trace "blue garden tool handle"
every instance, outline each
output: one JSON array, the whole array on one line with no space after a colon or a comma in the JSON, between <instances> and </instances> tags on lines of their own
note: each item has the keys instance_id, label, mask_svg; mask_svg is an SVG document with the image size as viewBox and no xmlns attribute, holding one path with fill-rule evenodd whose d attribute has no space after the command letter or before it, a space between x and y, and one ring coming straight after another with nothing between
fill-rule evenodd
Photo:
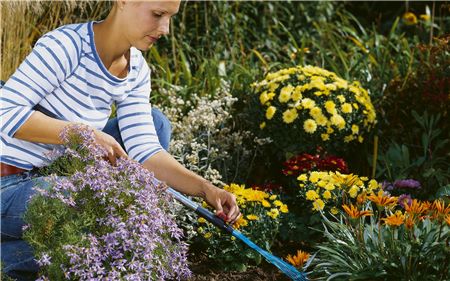
<instances>
[{"instance_id":1,"label":"blue garden tool handle","mask_svg":"<svg viewBox=\"0 0 450 281\"><path fill-rule=\"evenodd\" d=\"M184 205L190 208L191 209L200 216L204 218L208 221L216 226L221 229L231 234L233 233L234 229L223 220L214 214L210 211L189 199L183 195L171 188L167 188L167 191L179 201Z\"/></svg>"}]
</instances>

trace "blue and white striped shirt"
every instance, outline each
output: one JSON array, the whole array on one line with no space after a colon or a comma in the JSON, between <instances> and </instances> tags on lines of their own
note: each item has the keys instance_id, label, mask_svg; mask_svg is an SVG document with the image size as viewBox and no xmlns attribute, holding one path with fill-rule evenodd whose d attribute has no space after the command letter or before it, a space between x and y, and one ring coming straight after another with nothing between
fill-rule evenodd
<instances>
[{"instance_id":1,"label":"blue and white striped shirt","mask_svg":"<svg viewBox=\"0 0 450 281\"><path fill-rule=\"evenodd\" d=\"M93 38L93 22L79 24L65 25L44 35L39 39L30 53L0 91L1 143L1 162L28 170L43 166L46 162L45 153L54 148L54 145L28 142L12 137L31 115L37 103L63 120L87 124L101 130L106 124L111 112L111 105L116 102L119 127L126 150L130 157L142 163L154 154L162 149L154 127L149 100L150 90L150 70L140 51L133 47L130 50L130 65L127 77L122 79L113 76L102 63L96 50Z\"/></svg>"}]
</instances>

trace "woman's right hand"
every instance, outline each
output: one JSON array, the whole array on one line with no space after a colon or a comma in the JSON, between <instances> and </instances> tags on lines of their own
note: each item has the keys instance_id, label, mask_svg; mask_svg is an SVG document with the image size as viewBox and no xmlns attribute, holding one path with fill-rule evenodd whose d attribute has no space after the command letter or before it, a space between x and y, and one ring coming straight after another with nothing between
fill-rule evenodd
<instances>
[{"instance_id":1,"label":"woman's right hand","mask_svg":"<svg viewBox=\"0 0 450 281\"><path fill-rule=\"evenodd\" d=\"M95 137L95 141L105 149L107 153L107 157L111 163L111 164L115 165L116 163L117 158L122 157L127 158L128 156L121 146L113 137L108 134L96 129L94 131Z\"/></svg>"}]
</instances>

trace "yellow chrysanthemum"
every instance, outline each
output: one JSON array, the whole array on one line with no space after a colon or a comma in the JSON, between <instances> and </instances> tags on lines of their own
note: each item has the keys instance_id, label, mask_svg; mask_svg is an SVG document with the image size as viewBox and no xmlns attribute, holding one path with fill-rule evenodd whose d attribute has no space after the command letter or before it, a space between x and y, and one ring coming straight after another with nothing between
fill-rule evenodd
<instances>
[{"instance_id":1,"label":"yellow chrysanthemum","mask_svg":"<svg viewBox=\"0 0 450 281\"><path fill-rule=\"evenodd\" d=\"M201 216L198 220L199 223L206 223L206 220L202 217Z\"/></svg>"},{"instance_id":2,"label":"yellow chrysanthemum","mask_svg":"<svg viewBox=\"0 0 450 281\"><path fill-rule=\"evenodd\" d=\"M356 198L357 195L359 191L359 187L355 185L353 185L349 190L348 192L351 198Z\"/></svg>"},{"instance_id":3,"label":"yellow chrysanthemum","mask_svg":"<svg viewBox=\"0 0 450 281\"><path fill-rule=\"evenodd\" d=\"M320 173L316 171L314 171L310 173L309 181L311 181L313 183L319 182L318 181L320 178Z\"/></svg>"},{"instance_id":4,"label":"yellow chrysanthemum","mask_svg":"<svg viewBox=\"0 0 450 281\"><path fill-rule=\"evenodd\" d=\"M334 207L332 207L330 211L332 215L333 214L334 215L338 214L339 211L338 208Z\"/></svg>"},{"instance_id":5,"label":"yellow chrysanthemum","mask_svg":"<svg viewBox=\"0 0 450 281\"><path fill-rule=\"evenodd\" d=\"M271 205L269 201L265 200L261 201L261 202L263 206L264 207L268 208L272 206Z\"/></svg>"},{"instance_id":6,"label":"yellow chrysanthemum","mask_svg":"<svg viewBox=\"0 0 450 281\"><path fill-rule=\"evenodd\" d=\"M359 127L360 126L353 124L351 128L353 134L358 134L359 132Z\"/></svg>"},{"instance_id":7,"label":"yellow chrysanthemum","mask_svg":"<svg viewBox=\"0 0 450 281\"><path fill-rule=\"evenodd\" d=\"M283 203L279 200L275 200L273 203L274 205L278 207L283 205Z\"/></svg>"},{"instance_id":8,"label":"yellow chrysanthemum","mask_svg":"<svg viewBox=\"0 0 450 281\"><path fill-rule=\"evenodd\" d=\"M341 108L342 112L348 114L346 113L350 113L352 112L352 108L351 104L347 103L343 103L345 104L342 104Z\"/></svg>"},{"instance_id":9,"label":"yellow chrysanthemum","mask_svg":"<svg viewBox=\"0 0 450 281\"><path fill-rule=\"evenodd\" d=\"M266 117L268 120L272 119L276 111L276 108L273 106L269 106L266 111Z\"/></svg>"},{"instance_id":10,"label":"yellow chrysanthemum","mask_svg":"<svg viewBox=\"0 0 450 281\"><path fill-rule=\"evenodd\" d=\"M315 101L309 98L303 98L301 104L304 108L309 109L311 109L316 106Z\"/></svg>"},{"instance_id":11,"label":"yellow chrysanthemum","mask_svg":"<svg viewBox=\"0 0 450 281\"><path fill-rule=\"evenodd\" d=\"M312 119L307 119L304 123L303 127L305 131L306 132L311 134L315 132L317 128L317 126L316 122Z\"/></svg>"},{"instance_id":12,"label":"yellow chrysanthemum","mask_svg":"<svg viewBox=\"0 0 450 281\"><path fill-rule=\"evenodd\" d=\"M312 117L322 116L320 115L322 115L322 111L321 108L320 108L316 106L316 107L311 108L309 112Z\"/></svg>"},{"instance_id":13,"label":"yellow chrysanthemum","mask_svg":"<svg viewBox=\"0 0 450 281\"><path fill-rule=\"evenodd\" d=\"M204 234L204 238L208 239L212 237L212 233L208 232Z\"/></svg>"},{"instance_id":14,"label":"yellow chrysanthemum","mask_svg":"<svg viewBox=\"0 0 450 281\"><path fill-rule=\"evenodd\" d=\"M417 18L415 14L410 12L406 12L403 16L403 19L406 25L413 25L417 23Z\"/></svg>"},{"instance_id":15,"label":"yellow chrysanthemum","mask_svg":"<svg viewBox=\"0 0 450 281\"><path fill-rule=\"evenodd\" d=\"M317 193L316 191L312 190L308 190L305 195L306 195L306 199L312 201L313 201L320 198L320 197Z\"/></svg>"},{"instance_id":16,"label":"yellow chrysanthemum","mask_svg":"<svg viewBox=\"0 0 450 281\"><path fill-rule=\"evenodd\" d=\"M321 134L321 137L323 141L328 141L329 139L329 135L327 134Z\"/></svg>"},{"instance_id":17,"label":"yellow chrysanthemum","mask_svg":"<svg viewBox=\"0 0 450 281\"><path fill-rule=\"evenodd\" d=\"M275 200L277 197L278 196L274 194L270 196L269 199L271 200Z\"/></svg>"},{"instance_id":18,"label":"yellow chrysanthemum","mask_svg":"<svg viewBox=\"0 0 450 281\"><path fill-rule=\"evenodd\" d=\"M283 121L288 124L293 122L298 116L297 110L294 108L293 108L286 110L283 114Z\"/></svg>"},{"instance_id":19,"label":"yellow chrysanthemum","mask_svg":"<svg viewBox=\"0 0 450 281\"><path fill-rule=\"evenodd\" d=\"M259 218L258 216L253 214L250 214L246 216L247 219L252 221L256 221L260 219Z\"/></svg>"},{"instance_id":20,"label":"yellow chrysanthemum","mask_svg":"<svg viewBox=\"0 0 450 281\"><path fill-rule=\"evenodd\" d=\"M282 204L284 205L280 206L279 210L283 213L288 213L288 206L286 204Z\"/></svg>"},{"instance_id":21,"label":"yellow chrysanthemum","mask_svg":"<svg viewBox=\"0 0 450 281\"><path fill-rule=\"evenodd\" d=\"M260 102L263 106L269 99L266 91L264 91L259 97Z\"/></svg>"},{"instance_id":22,"label":"yellow chrysanthemum","mask_svg":"<svg viewBox=\"0 0 450 281\"><path fill-rule=\"evenodd\" d=\"M261 128L259 129L264 129L266 126L266 122L262 122L259 127Z\"/></svg>"},{"instance_id":23,"label":"yellow chrysanthemum","mask_svg":"<svg viewBox=\"0 0 450 281\"><path fill-rule=\"evenodd\" d=\"M308 178L306 174L302 174L298 176L297 179L297 180L302 181L307 181Z\"/></svg>"},{"instance_id":24,"label":"yellow chrysanthemum","mask_svg":"<svg viewBox=\"0 0 450 281\"><path fill-rule=\"evenodd\" d=\"M313 202L313 210L317 211L322 210L323 210L323 209L325 205L324 201L322 199L318 199Z\"/></svg>"},{"instance_id":25,"label":"yellow chrysanthemum","mask_svg":"<svg viewBox=\"0 0 450 281\"><path fill-rule=\"evenodd\" d=\"M283 87L280 92L278 99L281 103L285 103L289 101L291 98L291 94L294 88L292 85L288 85L288 86Z\"/></svg>"},{"instance_id":26,"label":"yellow chrysanthemum","mask_svg":"<svg viewBox=\"0 0 450 281\"><path fill-rule=\"evenodd\" d=\"M344 128L346 123L344 118L340 115L338 114L334 114L330 119L331 123L336 126L339 130L342 130Z\"/></svg>"},{"instance_id":27,"label":"yellow chrysanthemum","mask_svg":"<svg viewBox=\"0 0 450 281\"><path fill-rule=\"evenodd\" d=\"M279 215L279 210L275 208L272 208L271 210L267 212L267 215L273 219L276 219Z\"/></svg>"},{"instance_id":28,"label":"yellow chrysanthemum","mask_svg":"<svg viewBox=\"0 0 450 281\"><path fill-rule=\"evenodd\" d=\"M325 107L326 111L332 115L336 114L336 112L335 103L333 101L329 100L325 102Z\"/></svg>"},{"instance_id":29,"label":"yellow chrysanthemum","mask_svg":"<svg viewBox=\"0 0 450 281\"><path fill-rule=\"evenodd\" d=\"M323 198L329 200L327 199L331 199L332 196L330 191L326 190L327 191L323 192Z\"/></svg>"}]
</instances>

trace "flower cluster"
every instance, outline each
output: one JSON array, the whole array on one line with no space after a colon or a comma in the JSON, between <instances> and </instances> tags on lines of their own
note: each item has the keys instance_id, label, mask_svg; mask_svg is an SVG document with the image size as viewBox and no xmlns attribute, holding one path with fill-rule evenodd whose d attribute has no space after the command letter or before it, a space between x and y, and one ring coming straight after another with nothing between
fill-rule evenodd
<instances>
[{"instance_id":1,"label":"flower cluster","mask_svg":"<svg viewBox=\"0 0 450 281\"><path fill-rule=\"evenodd\" d=\"M366 177L361 177L351 174L342 174L339 172L322 172L314 171L302 174L297 177L299 184L299 195L307 200L312 202L312 209L316 211L323 210L327 206L333 215L338 213L337 206L340 206L341 202L348 200L362 200L366 195L370 195L379 190L380 186L375 179L370 180Z\"/></svg>"},{"instance_id":2,"label":"flower cluster","mask_svg":"<svg viewBox=\"0 0 450 281\"><path fill-rule=\"evenodd\" d=\"M312 143L323 142L327 144L334 143L346 143L356 140L362 143L364 133L372 129L376 121L376 114L368 93L358 82L350 83L340 78L334 73L318 67L308 66L298 66L267 74L264 80L252 84L259 99L261 115L265 115L259 127L272 136L280 134L280 139L286 139L286 133L276 133L281 129L290 131L291 141L298 142L298 139Z\"/></svg>"},{"instance_id":3,"label":"flower cluster","mask_svg":"<svg viewBox=\"0 0 450 281\"><path fill-rule=\"evenodd\" d=\"M263 191L247 188L243 185L231 184L223 188L236 196L237 202L242 214L239 220L233 226L233 228L239 230L257 244L264 245L268 251L278 231L281 215L288 212L288 206L279 200L279 196L274 194L272 195ZM228 268L234 264L247 264L251 259L256 260L260 260L260 256L251 251L243 250L242 245L237 243L234 237L225 236L215 227L202 218L198 219L199 226L197 230L202 239L202 243L207 243L209 246L207 250L210 257L218 263L222 264L228 261ZM206 203L202 204L207 207Z\"/></svg>"},{"instance_id":4,"label":"flower cluster","mask_svg":"<svg viewBox=\"0 0 450 281\"><path fill-rule=\"evenodd\" d=\"M291 158L287 161L283 163L284 168L282 171L284 175L291 176L297 176L302 173L315 170L320 171L338 171L342 173L348 173L348 168L347 164L344 159L334 156L324 156L317 154L313 155L306 153L301 154Z\"/></svg>"},{"instance_id":5,"label":"flower cluster","mask_svg":"<svg viewBox=\"0 0 450 281\"><path fill-rule=\"evenodd\" d=\"M76 135L78 128L69 127L69 138L64 139L69 142L68 148L76 143L91 152L89 157L95 160L73 174L65 177L52 176L50 180L52 187L40 190L30 203L25 218L29 225L23 237L33 246L42 266L41 274L53 280L69 279L74 280L102 279L107 280L151 280L181 279L189 277L190 272L187 266L187 245L181 241L183 235L173 218L171 198L164 190L165 186L138 163L130 159L120 158L114 166L104 159L102 150L94 146L82 146L86 143L94 144L88 140L92 133L85 128ZM75 158L81 158L75 149L69 152Z\"/></svg>"}]
</instances>

